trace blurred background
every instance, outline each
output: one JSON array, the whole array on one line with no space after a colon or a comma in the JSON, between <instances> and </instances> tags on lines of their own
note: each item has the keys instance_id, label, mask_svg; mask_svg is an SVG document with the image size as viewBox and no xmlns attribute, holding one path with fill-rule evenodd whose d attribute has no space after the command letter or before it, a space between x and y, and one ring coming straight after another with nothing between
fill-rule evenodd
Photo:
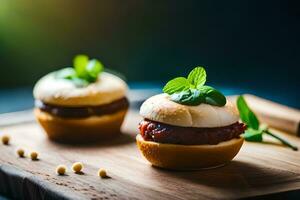
<instances>
[{"instance_id":1,"label":"blurred background","mask_svg":"<svg viewBox=\"0 0 300 200\"><path fill-rule=\"evenodd\" d=\"M125 76L131 88L136 89L152 89L157 93L168 79L178 76L184 76L195 66L200 65L205 66L208 74L208 84L216 87L227 94L251 93L296 108L300 108L299 70L300 56L300 1L241 1L187 0L183 1L165 0L150 1L142 0L12 0L0 0L0 112L7 112L25 109L32 107L33 103L31 91L34 84L40 77L51 71L71 65L74 55L83 53L101 60L106 67L117 71Z\"/></svg>"}]
</instances>

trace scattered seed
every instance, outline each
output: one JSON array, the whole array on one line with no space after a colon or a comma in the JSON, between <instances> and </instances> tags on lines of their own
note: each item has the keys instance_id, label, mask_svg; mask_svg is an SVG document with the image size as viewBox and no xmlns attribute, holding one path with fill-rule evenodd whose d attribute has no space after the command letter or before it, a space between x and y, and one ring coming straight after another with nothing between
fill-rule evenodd
<instances>
[{"instance_id":1,"label":"scattered seed","mask_svg":"<svg viewBox=\"0 0 300 200\"><path fill-rule=\"evenodd\" d=\"M38 153L34 151L30 153L30 158L33 160L38 160Z\"/></svg>"},{"instance_id":2,"label":"scattered seed","mask_svg":"<svg viewBox=\"0 0 300 200\"><path fill-rule=\"evenodd\" d=\"M68 168L64 165L58 165L56 169L56 173L59 175L64 175L67 169Z\"/></svg>"},{"instance_id":3,"label":"scattered seed","mask_svg":"<svg viewBox=\"0 0 300 200\"><path fill-rule=\"evenodd\" d=\"M105 169L101 168L98 170L98 176L100 176L102 178L106 178L107 177L107 173Z\"/></svg>"},{"instance_id":4,"label":"scattered seed","mask_svg":"<svg viewBox=\"0 0 300 200\"><path fill-rule=\"evenodd\" d=\"M1 139L3 144L6 145L8 145L10 140L10 137L7 135L3 135Z\"/></svg>"},{"instance_id":5,"label":"scattered seed","mask_svg":"<svg viewBox=\"0 0 300 200\"><path fill-rule=\"evenodd\" d=\"M25 155L25 153L24 149L20 148L19 149L18 148L16 152L19 157L24 157Z\"/></svg>"},{"instance_id":6,"label":"scattered seed","mask_svg":"<svg viewBox=\"0 0 300 200\"><path fill-rule=\"evenodd\" d=\"M83 164L80 162L75 162L72 166L72 170L76 173L82 172L81 171L83 168Z\"/></svg>"}]
</instances>

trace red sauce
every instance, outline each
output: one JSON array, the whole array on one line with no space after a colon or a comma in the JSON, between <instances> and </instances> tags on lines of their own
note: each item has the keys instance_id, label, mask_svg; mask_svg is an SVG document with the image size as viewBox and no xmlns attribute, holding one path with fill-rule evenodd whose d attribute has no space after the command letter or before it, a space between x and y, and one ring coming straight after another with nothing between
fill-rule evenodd
<instances>
[{"instance_id":1,"label":"red sauce","mask_svg":"<svg viewBox=\"0 0 300 200\"><path fill-rule=\"evenodd\" d=\"M139 125L140 132L145 141L152 141L160 143L178 144L187 145L215 144L217 144L223 141L227 141L235 138L239 138L240 134L244 133L246 126L245 124L237 122L228 126L212 128L205 128L183 127L175 126L149 120L145 119L146 120L141 121Z\"/></svg>"}]
</instances>

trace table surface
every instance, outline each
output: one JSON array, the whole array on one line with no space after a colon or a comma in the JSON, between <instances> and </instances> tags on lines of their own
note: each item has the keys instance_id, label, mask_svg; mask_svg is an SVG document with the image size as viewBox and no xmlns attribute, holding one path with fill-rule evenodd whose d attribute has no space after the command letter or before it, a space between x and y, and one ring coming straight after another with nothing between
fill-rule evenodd
<instances>
[{"instance_id":1,"label":"table surface","mask_svg":"<svg viewBox=\"0 0 300 200\"><path fill-rule=\"evenodd\" d=\"M237 156L232 162L225 166L217 169L198 171L171 171L159 169L151 166L141 155L135 146L135 136L137 132L137 124L141 119L136 112L132 111L127 115L123 128L123 135L108 143L100 143L87 146L83 145L75 146L60 144L49 141L41 129L35 122L31 122L3 127L2 131L11 136L11 146L0 145L0 193L16 198L31 199L151 199L224 199L241 198L282 193L283 192L300 192L300 151L296 152L284 147L270 139L263 144L246 142ZM56 176L55 167L59 164L70 166L77 161L84 162L84 174L79 175L68 171L67 176ZM26 151L35 150L40 153L40 161L32 161L28 158L18 158L15 154L16 147L23 147ZM95 175L100 166L106 168L111 178L107 179L101 179ZM300 146L300 139L283 133L277 132L299 146Z\"/></svg>"}]
</instances>

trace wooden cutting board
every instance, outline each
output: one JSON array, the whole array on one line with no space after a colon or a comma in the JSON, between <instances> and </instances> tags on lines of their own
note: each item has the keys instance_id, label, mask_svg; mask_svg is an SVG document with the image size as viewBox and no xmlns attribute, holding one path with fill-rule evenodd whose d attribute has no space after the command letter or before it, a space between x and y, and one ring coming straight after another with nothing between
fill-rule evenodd
<instances>
[{"instance_id":1,"label":"wooden cutting board","mask_svg":"<svg viewBox=\"0 0 300 200\"><path fill-rule=\"evenodd\" d=\"M7 146L0 144L0 194L9 195L14 198L25 199L228 199L250 197L261 195L268 195L291 191L300 191L300 151L293 151L271 140L263 144L246 142L235 159L226 166L215 169L189 172L164 170L153 167L142 157L135 144L138 123L141 119L136 112L130 111L123 126L123 135L109 143L96 144L88 146L75 146L60 144L49 141L37 123L31 122L2 127L1 132L11 136L11 144ZM69 170L65 176L56 176L55 171L56 165L63 164L70 166L78 160L84 163L84 174L79 175L73 173ZM16 147L21 147L28 151L35 150L40 153L40 161L32 161L28 158L18 158L15 153ZM300 147L300 138L277 131L276 132ZM111 178L103 179L97 177L97 171L100 167L105 168Z\"/></svg>"}]
</instances>

